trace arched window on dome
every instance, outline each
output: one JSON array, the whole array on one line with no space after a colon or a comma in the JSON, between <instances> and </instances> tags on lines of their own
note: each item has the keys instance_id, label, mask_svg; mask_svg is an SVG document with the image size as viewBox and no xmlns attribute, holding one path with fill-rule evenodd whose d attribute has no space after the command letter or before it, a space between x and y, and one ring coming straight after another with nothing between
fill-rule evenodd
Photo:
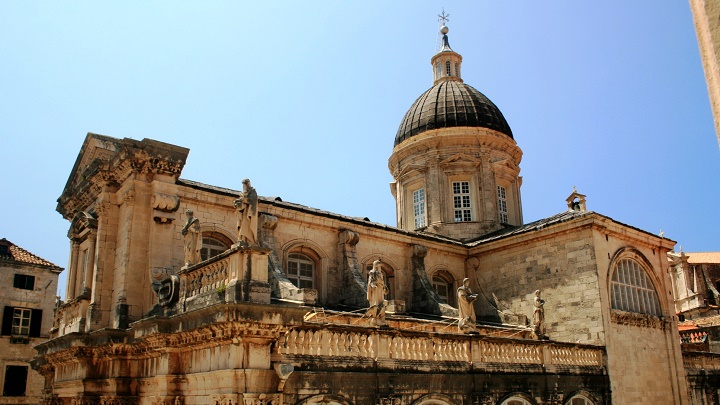
<instances>
[{"instance_id":1,"label":"arched window on dome","mask_svg":"<svg viewBox=\"0 0 720 405\"><path fill-rule=\"evenodd\" d=\"M439 79L442 75L441 64L439 63L437 63L436 68L436 79Z\"/></svg>"},{"instance_id":2,"label":"arched window on dome","mask_svg":"<svg viewBox=\"0 0 720 405\"><path fill-rule=\"evenodd\" d=\"M506 188L502 186L497 186L498 207L499 215L499 219L501 223L509 223L508 211L507 204L507 195Z\"/></svg>"},{"instance_id":3,"label":"arched window on dome","mask_svg":"<svg viewBox=\"0 0 720 405\"><path fill-rule=\"evenodd\" d=\"M460 70L460 65L459 63L455 63L455 76L460 77L461 77Z\"/></svg>"},{"instance_id":4,"label":"arched window on dome","mask_svg":"<svg viewBox=\"0 0 720 405\"><path fill-rule=\"evenodd\" d=\"M446 61L445 65L446 69L446 76L452 76L451 67L451 63L450 61Z\"/></svg>"},{"instance_id":5,"label":"arched window on dome","mask_svg":"<svg viewBox=\"0 0 720 405\"><path fill-rule=\"evenodd\" d=\"M656 290L643 265L637 261L631 258L621 258L614 264L611 282L611 300L612 308L618 310L655 316L661 316L662 312Z\"/></svg>"}]
</instances>

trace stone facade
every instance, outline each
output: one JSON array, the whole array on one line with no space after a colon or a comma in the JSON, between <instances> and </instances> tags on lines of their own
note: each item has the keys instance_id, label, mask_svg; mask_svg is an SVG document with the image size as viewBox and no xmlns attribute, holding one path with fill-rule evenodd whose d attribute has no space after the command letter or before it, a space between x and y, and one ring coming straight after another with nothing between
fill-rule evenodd
<instances>
[{"instance_id":1,"label":"stone facade","mask_svg":"<svg viewBox=\"0 0 720 405\"><path fill-rule=\"evenodd\" d=\"M448 47L447 27L442 26L443 48L432 60L435 83L406 113L389 160L398 219L397 228L261 196L258 200L258 244L240 240L235 202L241 192L180 178L189 150L147 138L141 141L88 134L58 204L58 210L70 223L71 250L67 298L55 313L53 339L39 346L35 367L46 377L47 404L108 404L267 405L298 404L417 405L664 404L712 403L711 386L697 377L720 366L720 359L698 353L682 356L667 254L676 243L587 210L585 196L575 191L567 198L568 211L524 225L521 210L519 166L522 154L498 108L480 92L463 84L459 74L462 58ZM368 310L367 273L377 259L388 289L384 322ZM189 210L198 218L203 238L200 263L185 263L182 214ZM454 295L467 278L480 324L460 329ZM542 292L544 334L533 328L535 290Z\"/></svg>"},{"instance_id":2,"label":"stone facade","mask_svg":"<svg viewBox=\"0 0 720 405\"><path fill-rule=\"evenodd\" d=\"M0 337L0 404L37 404L43 399L45 381L42 375L30 367L30 361L38 354L33 347L48 339L53 320L53 311L55 304L58 276L63 269L36 256L3 238L0 242L0 285L4 286L0 295L0 305L2 309L2 333Z\"/></svg>"}]
</instances>

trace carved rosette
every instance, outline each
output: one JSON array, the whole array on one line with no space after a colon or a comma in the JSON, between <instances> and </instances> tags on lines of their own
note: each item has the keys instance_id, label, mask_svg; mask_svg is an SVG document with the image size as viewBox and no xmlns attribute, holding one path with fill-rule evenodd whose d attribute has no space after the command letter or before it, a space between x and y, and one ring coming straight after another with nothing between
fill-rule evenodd
<instances>
[{"instance_id":1,"label":"carved rosette","mask_svg":"<svg viewBox=\"0 0 720 405\"><path fill-rule=\"evenodd\" d=\"M670 327L671 323L670 321L662 318L650 315L616 310L611 310L611 318L612 322L623 325L635 326L649 328L660 329L664 330Z\"/></svg>"}]
</instances>

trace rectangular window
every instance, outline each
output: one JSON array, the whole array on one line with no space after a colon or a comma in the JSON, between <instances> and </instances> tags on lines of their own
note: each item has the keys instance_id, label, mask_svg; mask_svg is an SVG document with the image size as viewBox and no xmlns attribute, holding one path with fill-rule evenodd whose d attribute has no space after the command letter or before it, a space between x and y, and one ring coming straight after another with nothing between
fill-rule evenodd
<instances>
[{"instance_id":1,"label":"rectangular window","mask_svg":"<svg viewBox=\"0 0 720 405\"><path fill-rule=\"evenodd\" d=\"M42 310L38 309L22 308L10 306L5 306L3 310L2 321L2 326L0 334L7 336L13 335L20 336L39 337L42 324Z\"/></svg>"},{"instance_id":2,"label":"rectangular window","mask_svg":"<svg viewBox=\"0 0 720 405\"><path fill-rule=\"evenodd\" d=\"M501 223L509 223L508 217L506 191L505 187L499 186L497 187L498 193L498 198L499 218Z\"/></svg>"},{"instance_id":3,"label":"rectangular window","mask_svg":"<svg viewBox=\"0 0 720 405\"><path fill-rule=\"evenodd\" d=\"M11 335L18 335L29 336L30 332L30 328L31 310L27 308L14 308Z\"/></svg>"},{"instance_id":4,"label":"rectangular window","mask_svg":"<svg viewBox=\"0 0 720 405\"><path fill-rule=\"evenodd\" d=\"M14 287L17 288L29 290L34 290L34 285L35 278L34 276L19 274L14 274Z\"/></svg>"},{"instance_id":5,"label":"rectangular window","mask_svg":"<svg viewBox=\"0 0 720 405\"><path fill-rule=\"evenodd\" d=\"M26 391L28 368L27 366L18 366L8 365L5 369L5 374L3 387L3 396L26 396Z\"/></svg>"},{"instance_id":6,"label":"rectangular window","mask_svg":"<svg viewBox=\"0 0 720 405\"><path fill-rule=\"evenodd\" d=\"M471 213L472 211L469 181L458 181L452 183L453 198L454 214L455 222L468 222L472 221L472 217Z\"/></svg>"},{"instance_id":7,"label":"rectangular window","mask_svg":"<svg viewBox=\"0 0 720 405\"><path fill-rule=\"evenodd\" d=\"M422 228L426 226L425 206L425 197L424 188L413 191L413 213L414 217L415 229Z\"/></svg>"}]
</instances>

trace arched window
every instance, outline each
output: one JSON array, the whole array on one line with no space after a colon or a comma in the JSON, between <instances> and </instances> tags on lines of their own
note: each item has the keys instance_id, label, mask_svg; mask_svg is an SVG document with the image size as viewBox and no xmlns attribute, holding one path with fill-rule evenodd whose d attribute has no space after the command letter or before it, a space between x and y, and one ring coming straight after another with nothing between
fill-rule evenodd
<instances>
[{"instance_id":1,"label":"arched window","mask_svg":"<svg viewBox=\"0 0 720 405\"><path fill-rule=\"evenodd\" d=\"M437 63L436 68L436 79L439 79L441 76L442 71L441 68L441 64L439 63Z\"/></svg>"},{"instance_id":2,"label":"arched window","mask_svg":"<svg viewBox=\"0 0 720 405\"><path fill-rule=\"evenodd\" d=\"M450 61L446 61L445 65L446 69L446 76L452 76L451 69L451 65Z\"/></svg>"},{"instance_id":3,"label":"arched window","mask_svg":"<svg viewBox=\"0 0 720 405\"><path fill-rule=\"evenodd\" d=\"M224 235L218 232L203 232L201 254L201 260L203 261L218 255L229 249L232 244L231 240Z\"/></svg>"},{"instance_id":4,"label":"arched window","mask_svg":"<svg viewBox=\"0 0 720 405\"><path fill-rule=\"evenodd\" d=\"M652 282L647 275L645 268L638 262L632 259L624 258L617 261L614 267L611 282L611 296L612 308L623 311L645 314L661 317L662 313L657 294Z\"/></svg>"},{"instance_id":5,"label":"arched window","mask_svg":"<svg viewBox=\"0 0 720 405\"><path fill-rule=\"evenodd\" d=\"M459 63L455 63L455 74L458 78L459 77L461 76L460 71L460 67Z\"/></svg>"},{"instance_id":6,"label":"arched window","mask_svg":"<svg viewBox=\"0 0 720 405\"><path fill-rule=\"evenodd\" d=\"M442 270L433 274L431 281L433 287L442 300L449 305L455 305L455 290L454 286L453 277L447 272Z\"/></svg>"},{"instance_id":7,"label":"arched window","mask_svg":"<svg viewBox=\"0 0 720 405\"><path fill-rule=\"evenodd\" d=\"M287 272L287 277L293 284L299 288L315 289L315 262L309 257L303 254L297 253L292 253L288 255Z\"/></svg>"}]
</instances>

